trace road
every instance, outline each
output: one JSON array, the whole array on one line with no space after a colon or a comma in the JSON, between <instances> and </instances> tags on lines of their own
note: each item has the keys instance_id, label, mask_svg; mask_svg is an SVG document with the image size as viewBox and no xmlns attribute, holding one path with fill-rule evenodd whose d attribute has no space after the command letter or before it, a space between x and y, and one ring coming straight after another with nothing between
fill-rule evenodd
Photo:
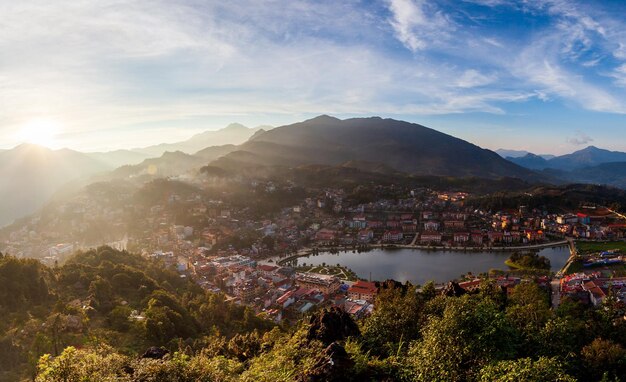
<instances>
[{"instance_id":1,"label":"road","mask_svg":"<svg viewBox=\"0 0 626 382\"><path fill-rule=\"evenodd\" d=\"M572 261L576 258L577 254L577 252L574 240L571 238L567 238L567 243L570 249L570 256L567 261L565 265L556 273L555 277L560 278L565 272L570 265Z\"/></svg>"},{"instance_id":2,"label":"road","mask_svg":"<svg viewBox=\"0 0 626 382\"><path fill-rule=\"evenodd\" d=\"M607 207L607 210L611 212L619 217L624 220L626 220L626 216L622 214Z\"/></svg>"},{"instance_id":3,"label":"road","mask_svg":"<svg viewBox=\"0 0 626 382\"><path fill-rule=\"evenodd\" d=\"M551 282L551 299L552 307L555 311L557 309L560 303L560 279L556 278L553 278Z\"/></svg>"}]
</instances>

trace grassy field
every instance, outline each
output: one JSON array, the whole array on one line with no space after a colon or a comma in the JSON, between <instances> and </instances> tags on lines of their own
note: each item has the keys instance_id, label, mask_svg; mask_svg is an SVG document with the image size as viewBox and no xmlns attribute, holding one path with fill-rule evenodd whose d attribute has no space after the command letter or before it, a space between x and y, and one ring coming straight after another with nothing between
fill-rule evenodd
<instances>
[{"instance_id":1,"label":"grassy field","mask_svg":"<svg viewBox=\"0 0 626 382\"><path fill-rule=\"evenodd\" d=\"M340 266L330 266L300 266L295 269L299 272L312 273L326 275L330 275L335 276L343 280L350 281L355 281L359 279L356 274L350 270L344 267Z\"/></svg>"},{"instance_id":2,"label":"grassy field","mask_svg":"<svg viewBox=\"0 0 626 382\"><path fill-rule=\"evenodd\" d=\"M626 242L622 241L612 242L592 242L576 241L576 246L579 250L579 254L583 255L595 253L604 251L613 250L619 249L621 252L626 253Z\"/></svg>"},{"instance_id":3,"label":"grassy field","mask_svg":"<svg viewBox=\"0 0 626 382\"><path fill-rule=\"evenodd\" d=\"M612 272L612 275L616 277L622 277L626 276L626 266L622 264L616 264L605 266L601 266L585 268L582 261L574 261L567 270L566 274L570 274L575 273L586 271L608 271Z\"/></svg>"},{"instance_id":4,"label":"grassy field","mask_svg":"<svg viewBox=\"0 0 626 382\"><path fill-rule=\"evenodd\" d=\"M511 268L518 270L522 270L533 271L537 270L544 271L549 271L545 269L537 268L525 267L512 261L509 259L505 261L505 265L509 266Z\"/></svg>"}]
</instances>

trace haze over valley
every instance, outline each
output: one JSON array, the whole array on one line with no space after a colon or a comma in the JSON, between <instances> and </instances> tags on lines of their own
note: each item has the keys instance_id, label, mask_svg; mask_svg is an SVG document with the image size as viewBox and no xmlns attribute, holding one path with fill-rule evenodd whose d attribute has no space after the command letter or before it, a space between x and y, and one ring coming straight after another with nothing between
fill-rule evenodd
<instances>
[{"instance_id":1,"label":"haze over valley","mask_svg":"<svg viewBox=\"0 0 626 382\"><path fill-rule=\"evenodd\" d=\"M275 382L493 382L626 382L626 18L625 1L544 0L393 0L371 1L295 0L252 1L134 0L0 0L0 382L170 381Z\"/></svg>"}]
</instances>

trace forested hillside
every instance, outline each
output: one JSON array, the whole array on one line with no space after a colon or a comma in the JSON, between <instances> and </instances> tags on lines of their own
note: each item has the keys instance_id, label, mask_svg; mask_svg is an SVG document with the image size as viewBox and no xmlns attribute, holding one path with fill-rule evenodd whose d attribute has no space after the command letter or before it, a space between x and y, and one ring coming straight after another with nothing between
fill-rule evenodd
<instances>
[{"instance_id":1,"label":"forested hillside","mask_svg":"<svg viewBox=\"0 0 626 382\"><path fill-rule=\"evenodd\" d=\"M0 314L3 318L0 322L0 381L11 381L35 377L37 360L44 354L58 355L68 346L80 348L109 344L122 354L137 354L152 346L202 348L208 341L227 340L238 334L244 335L255 330L265 331L271 329L271 324L258 318L247 308L227 303L221 295L207 294L199 287L167 269L160 263L145 259L140 256L103 247L99 249L77 254L62 266L50 269L33 260L17 259L8 255L0 257Z\"/></svg>"},{"instance_id":2,"label":"forested hillside","mask_svg":"<svg viewBox=\"0 0 626 382\"><path fill-rule=\"evenodd\" d=\"M64 265L50 270L32 260L20 260L5 255L0 260L0 279L4 287L0 295L1 323L0 356L1 380L76 381L328 381L402 380L407 381L529 381L620 380L626 371L626 323L623 319L624 306L609 296L604 309L594 310L565 299L556 312L550 309L547 292L534 284L521 284L508 296L496 285L485 282L478 293L458 295L453 287L437 294L431 283L417 290L412 286L389 282L382 285L373 316L356 322L346 313L335 310L318 311L292 328L278 328L258 318L246 308L229 304L220 295L208 294L178 275L141 256L104 248L78 254ZM132 311L144 312L141 318Z\"/></svg>"}]
</instances>

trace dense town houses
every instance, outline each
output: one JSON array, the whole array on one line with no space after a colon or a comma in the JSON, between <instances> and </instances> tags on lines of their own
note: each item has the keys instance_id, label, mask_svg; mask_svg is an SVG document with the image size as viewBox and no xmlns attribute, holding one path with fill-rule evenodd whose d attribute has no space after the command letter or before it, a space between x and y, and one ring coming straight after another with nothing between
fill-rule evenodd
<instances>
[{"instance_id":1,"label":"dense town houses","mask_svg":"<svg viewBox=\"0 0 626 382\"><path fill-rule=\"evenodd\" d=\"M351 199L348 191L340 188L305 189L287 206L268 209L262 213L252 213L249 206L242 207L231 200L213 195L209 198L200 191L184 192L180 190L163 191L163 196L147 204L131 203L134 194L122 191L114 195L97 192L89 197L82 195L50 207L42 214L5 229L0 250L21 257L35 257L53 267L75 251L105 245L141 253L179 271L182 277L191 277L204 288L215 293L224 293L232 300L254 307L258 313L276 321L295 318L311 310L330 305L340 306L358 317L371 312L377 291L375 284L357 279L341 279L337 276L281 266L279 261L302 251L320 251L391 246L463 249L512 248L547 244L567 238L589 240L616 240L624 237L626 225L603 206L589 206L558 212L521 207L507 210L489 211L470 205L468 193L434 191L426 188L404 189L393 186L375 186L372 194L385 196L368 201ZM293 192L295 186L290 182L241 179L232 180L248 192L266 197ZM587 296L590 303L597 304L607 292L604 278L585 276L573 293ZM201 181L195 184L200 190L213 184ZM478 285L478 281L462 286L470 290ZM563 293L569 293L570 284L564 284ZM618 260L598 258L598 263ZM515 285L513 281L502 281L504 285Z\"/></svg>"}]
</instances>

